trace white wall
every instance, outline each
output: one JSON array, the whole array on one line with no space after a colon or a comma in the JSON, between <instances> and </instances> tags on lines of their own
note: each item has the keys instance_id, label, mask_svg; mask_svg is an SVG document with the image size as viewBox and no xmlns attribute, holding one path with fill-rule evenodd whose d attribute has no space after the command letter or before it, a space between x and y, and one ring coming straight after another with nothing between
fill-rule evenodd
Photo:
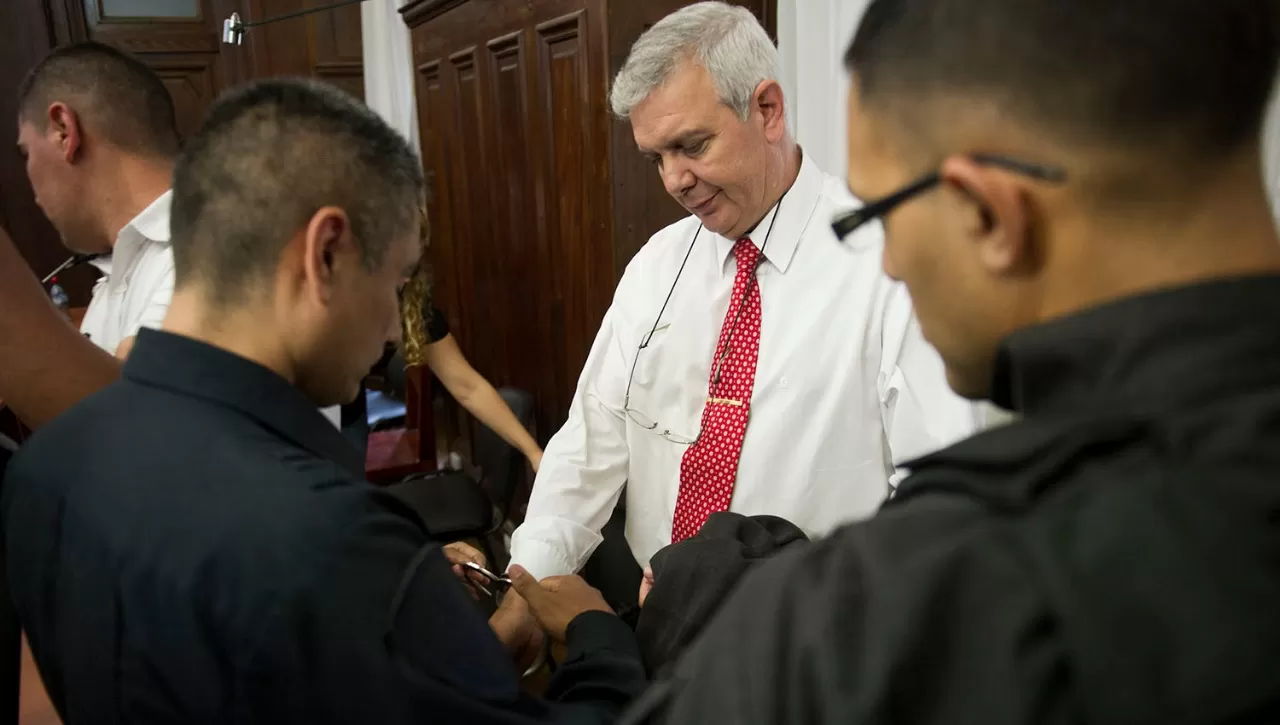
<instances>
[{"instance_id":1,"label":"white wall","mask_svg":"<svg viewBox=\"0 0 1280 725\"><path fill-rule=\"evenodd\" d=\"M398 10L406 0L369 0L361 6L365 102L406 137L415 151L419 150L419 133L413 72L411 42L409 31Z\"/></svg>"},{"instance_id":2,"label":"white wall","mask_svg":"<svg viewBox=\"0 0 1280 725\"><path fill-rule=\"evenodd\" d=\"M1280 221L1280 84L1278 84L1270 115L1267 122L1267 129L1265 133L1265 142L1264 153L1267 164L1267 178L1271 186L1271 197L1273 201L1273 212Z\"/></svg>"},{"instance_id":3,"label":"white wall","mask_svg":"<svg viewBox=\"0 0 1280 725\"><path fill-rule=\"evenodd\" d=\"M842 66L842 57L869 0L778 0L778 40L782 63L782 81L789 106L788 116L797 139L811 157L826 171L840 178L845 176L847 161L845 126L848 80ZM1264 152L1274 209L1280 221L1280 83L1268 122Z\"/></svg>"}]
</instances>

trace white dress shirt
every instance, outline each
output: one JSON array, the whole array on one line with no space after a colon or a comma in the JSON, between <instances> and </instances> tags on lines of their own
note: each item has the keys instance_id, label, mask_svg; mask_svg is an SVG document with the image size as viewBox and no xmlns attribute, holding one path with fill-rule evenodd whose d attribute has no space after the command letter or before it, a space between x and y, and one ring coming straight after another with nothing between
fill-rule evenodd
<instances>
[{"instance_id":1,"label":"white dress shirt","mask_svg":"<svg viewBox=\"0 0 1280 725\"><path fill-rule=\"evenodd\" d=\"M174 265L171 247L169 221L172 192L167 190L120 230L110 256L92 262L103 274L94 287L91 300L81 324L81 332L102 349L113 354L123 340L137 335L141 327L160 329L172 298L174 286Z\"/></svg>"},{"instance_id":2,"label":"white dress shirt","mask_svg":"<svg viewBox=\"0 0 1280 725\"><path fill-rule=\"evenodd\" d=\"M749 420L730 509L746 515L771 514L790 520L813 536L873 513L890 493L895 461L908 460L972 434L981 424L981 412L948 389L940 357L921 337L905 288L884 276L881 265L883 234L879 224L869 224L841 243L829 227L835 214L858 205L841 182L823 173L806 155L796 183L750 235L766 260L757 271L762 307L760 346ZM538 577L577 572L595 548L624 484L627 497L626 536L635 559L642 564L669 542L683 456L687 448L657 434L664 429L690 439L698 433L715 345L729 304L736 268L731 241L703 228L690 252L700 222L691 216L657 232L628 265L585 364L566 422L546 447L524 523L512 536L512 559ZM641 339L650 330L688 252L688 261L650 345L636 358ZM645 429L624 411L624 396L634 360L629 407L659 424L657 432Z\"/></svg>"}]
</instances>

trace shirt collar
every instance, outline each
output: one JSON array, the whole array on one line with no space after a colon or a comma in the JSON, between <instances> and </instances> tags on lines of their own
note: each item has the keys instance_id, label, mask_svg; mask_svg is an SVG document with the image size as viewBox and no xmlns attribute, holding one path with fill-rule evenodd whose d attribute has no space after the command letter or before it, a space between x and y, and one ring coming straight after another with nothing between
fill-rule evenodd
<instances>
[{"instance_id":1,"label":"shirt collar","mask_svg":"<svg viewBox=\"0 0 1280 725\"><path fill-rule=\"evenodd\" d=\"M992 402L1027 415L1068 413L1100 407L1145 410L1173 406L1243 383L1257 384L1260 378L1280 384L1280 274L1201 283L1134 296L1016 332L1004 341L998 350L992 388Z\"/></svg>"},{"instance_id":2,"label":"shirt collar","mask_svg":"<svg viewBox=\"0 0 1280 725\"><path fill-rule=\"evenodd\" d=\"M172 196L172 190L168 190L158 197L127 224L125 228L131 228L146 239L156 242L166 243L170 242L170 212Z\"/></svg>"},{"instance_id":3,"label":"shirt collar","mask_svg":"<svg viewBox=\"0 0 1280 725\"><path fill-rule=\"evenodd\" d=\"M123 369L123 378L141 384L161 388L235 409L317 456L334 461L362 480L366 477L359 453L320 412L315 404L278 374L265 367L217 347L180 335L143 328L139 331L135 345Z\"/></svg>"},{"instance_id":4,"label":"shirt collar","mask_svg":"<svg viewBox=\"0 0 1280 725\"><path fill-rule=\"evenodd\" d=\"M787 271L801 238L805 232L820 198L824 181L823 173L810 158L802 151L801 167L796 180L778 203L773 206L749 235L753 243L759 248L763 245L768 234L768 241L763 250L764 257L783 273ZM724 268L737 240L714 234L720 268Z\"/></svg>"},{"instance_id":5,"label":"shirt collar","mask_svg":"<svg viewBox=\"0 0 1280 725\"><path fill-rule=\"evenodd\" d=\"M158 197L122 228L110 255L94 260L93 264L103 273L105 278L110 279L113 270L118 270L127 277L133 260L146 241L165 244L170 242L170 214L172 191L168 190Z\"/></svg>"}]
</instances>

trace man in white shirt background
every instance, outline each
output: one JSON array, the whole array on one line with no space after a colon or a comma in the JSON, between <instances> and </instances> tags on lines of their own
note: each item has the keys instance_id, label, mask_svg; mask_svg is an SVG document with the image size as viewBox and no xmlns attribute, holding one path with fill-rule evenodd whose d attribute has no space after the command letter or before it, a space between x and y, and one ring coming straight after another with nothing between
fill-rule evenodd
<instances>
[{"instance_id":1,"label":"man in white shirt background","mask_svg":"<svg viewBox=\"0 0 1280 725\"><path fill-rule=\"evenodd\" d=\"M19 90L18 146L26 159L27 172L38 204L70 249L78 253L104 255L93 262L104 274L95 286L81 329L95 344L123 360L141 327L160 328L173 292L173 261L169 243L170 178L179 143L172 100L159 78L143 63L109 46L87 41L55 50L30 72Z\"/></svg>"},{"instance_id":2,"label":"man in white shirt background","mask_svg":"<svg viewBox=\"0 0 1280 725\"><path fill-rule=\"evenodd\" d=\"M174 291L174 266L169 240L170 183L179 142L172 99L158 77L144 63L110 46L86 41L54 50L30 72L20 89L19 146L27 161L27 170L37 202L70 249L78 253L104 255L90 262L102 272L81 324L81 331L101 348L124 360L140 328L160 329ZM340 406L321 410L334 425L340 427Z\"/></svg>"},{"instance_id":3,"label":"man in white shirt background","mask_svg":"<svg viewBox=\"0 0 1280 725\"><path fill-rule=\"evenodd\" d=\"M710 512L781 515L814 536L873 512L890 493L897 463L963 438L978 428L979 412L948 389L938 355L921 338L906 291L881 273L882 231L869 226L841 244L830 229L833 215L856 204L841 182L824 174L793 140L786 124L777 50L749 10L703 1L664 18L639 39L615 82L611 100L615 114L629 118L639 151L652 160L665 188L692 215L658 232L630 262L586 362L565 424L546 447L525 520L512 539L512 561L540 577L576 572L587 560L626 485L626 540L635 559L644 566L659 548L695 533Z\"/></svg>"}]
</instances>

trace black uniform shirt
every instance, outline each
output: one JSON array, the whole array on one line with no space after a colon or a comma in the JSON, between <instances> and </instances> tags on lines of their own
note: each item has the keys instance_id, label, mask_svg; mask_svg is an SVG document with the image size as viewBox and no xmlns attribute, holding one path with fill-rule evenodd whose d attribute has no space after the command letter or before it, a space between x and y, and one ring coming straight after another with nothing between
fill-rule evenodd
<instances>
[{"instance_id":1,"label":"black uniform shirt","mask_svg":"<svg viewBox=\"0 0 1280 725\"><path fill-rule=\"evenodd\" d=\"M608 721L643 685L643 671L633 637L622 622L606 614L585 613L571 625L569 658L550 686L556 705L522 696L515 667L416 516L393 497L363 482L360 458L304 396L272 371L224 351L183 337L143 330L124 369L123 378L40 430L9 465L2 505L9 582L49 694L67 725L116 722L503 723L545 721Z\"/></svg>"}]
</instances>

